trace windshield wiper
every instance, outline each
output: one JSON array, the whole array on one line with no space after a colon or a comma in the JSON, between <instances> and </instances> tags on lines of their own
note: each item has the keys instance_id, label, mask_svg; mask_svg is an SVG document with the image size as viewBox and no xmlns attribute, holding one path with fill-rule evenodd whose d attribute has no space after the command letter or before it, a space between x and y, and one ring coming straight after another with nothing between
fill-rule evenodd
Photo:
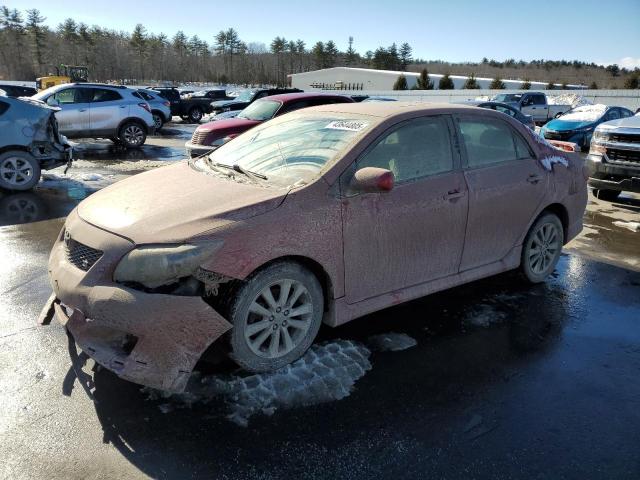
<instances>
[{"instance_id":1,"label":"windshield wiper","mask_svg":"<svg viewBox=\"0 0 640 480\"><path fill-rule=\"evenodd\" d=\"M225 168L241 173L250 178L254 177L263 180L267 180L267 176L259 173L248 170L236 163L237 164L230 165L217 162L213 166Z\"/></svg>"}]
</instances>

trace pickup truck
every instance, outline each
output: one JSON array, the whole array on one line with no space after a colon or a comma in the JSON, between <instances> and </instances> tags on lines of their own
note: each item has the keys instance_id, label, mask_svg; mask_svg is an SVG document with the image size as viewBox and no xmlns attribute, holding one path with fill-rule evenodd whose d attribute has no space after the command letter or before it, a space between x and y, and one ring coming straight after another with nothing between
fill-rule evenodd
<instances>
[{"instance_id":1,"label":"pickup truck","mask_svg":"<svg viewBox=\"0 0 640 480\"><path fill-rule=\"evenodd\" d=\"M182 96L178 89L170 87L149 87L149 89L156 91L162 96L170 102L171 112L172 116L179 116L184 120L195 123L199 123L203 116L214 111L210 103L223 100L231 100L232 98L227 95L225 90L220 89L197 92L187 96Z\"/></svg>"},{"instance_id":2,"label":"pickup truck","mask_svg":"<svg viewBox=\"0 0 640 480\"><path fill-rule=\"evenodd\" d=\"M634 116L602 123L596 128L591 140L590 150L586 162L589 178L588 183L594 190L594 195L603 200L613 201L624 191L640 193L640 115Z\"/></svg>"},{"instance_id":3,"label":"pickup truck","mask_svg":"<svg viewBox=\"0 0 640 480\"><path fill-rule=\"evenodd\" d=\"M537 92L527 92L523 93L502 93L496 95L490 100L505 103L521 111L523 114L531 116L533 120L536 124L543 124L552 119L557 117L571 109L571 105L550 104L545 93Z\"/></svg>"}]
</instances>

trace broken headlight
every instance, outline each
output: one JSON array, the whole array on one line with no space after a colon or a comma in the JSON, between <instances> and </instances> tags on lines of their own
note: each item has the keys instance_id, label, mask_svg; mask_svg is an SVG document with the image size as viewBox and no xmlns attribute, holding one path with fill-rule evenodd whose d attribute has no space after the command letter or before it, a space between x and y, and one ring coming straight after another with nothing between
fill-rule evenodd
<instances>
[{"instance_id":1,"label":"broken headlight","mask_svg":"<svg viewBox=\"0 0 640 480\"><path fill-rule=\"evenodd\" d=\"M124 256L117 266L114 275L114 280L121 283L134 282L149 288L153 288L175 282L184 277L192 275L202 262L211 256L221 247L223 242L219 241L195 244L144 246L135 249Z\"/></svg>"}]
</instances>

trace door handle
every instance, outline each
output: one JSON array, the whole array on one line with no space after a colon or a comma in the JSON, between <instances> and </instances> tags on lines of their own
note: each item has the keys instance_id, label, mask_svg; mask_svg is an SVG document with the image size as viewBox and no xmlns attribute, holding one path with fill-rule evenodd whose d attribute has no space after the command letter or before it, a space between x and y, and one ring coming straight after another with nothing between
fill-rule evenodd
<instances>
[{"instance_id":1,"label":"door handle","mask_svg":"<svg viewBox=\"0 0 640 480\"><path fill-rule=\"evenodd\" d=\"M125 105L121 105L120 108L124 109L124 108L128 107Z\"/></svg>"},{"instance_id":2,"label":"door handle","mask_svg":"<svg viewBox=\"0 0 640 480\"><path fill-rule=\"evenodd\" d=\"M535 174L530 174L526 181L532 184L537 184L543 178L539 175Z\"/></svg>"},{"instance_id":3,"label":"door handle","mask_svg":"<svg viewBox=\"0 0 640 480\"><path fill-rule=\"evenodd\" d=\"M87 109L79 109L79 112L83 112L87 111Z\"/></svg>"},{"instance_id":4,"label":"door handle","mask_svg":"<svg viewBox=\"0 0 640 480\"><path fill-rule=\"evenodd\" d=\"M460 198L465 196L467 192L456 190L452 190L448 192L448 193L444 195L444 199L447 200L452 200Z\"/></svg>"}]
</instances>

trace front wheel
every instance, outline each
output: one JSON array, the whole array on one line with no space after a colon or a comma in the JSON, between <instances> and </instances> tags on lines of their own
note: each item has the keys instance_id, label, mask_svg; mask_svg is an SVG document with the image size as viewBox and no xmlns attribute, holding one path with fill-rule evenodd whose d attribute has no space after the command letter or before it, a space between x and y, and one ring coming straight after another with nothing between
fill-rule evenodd
<instances>
[{"instance_id":1,"label":"front wheel","mask_svg":"<svg viewBox=\"0 0 640 480\"><path fill-rule=\"evenodd\" d=\"M39 161L27 152L21 151L8 151L0 155L0 187L10 190L19 191L31 190L38 182L40 178L41 170Z\"/></svg>"},{"instance_id":2,"label":"front wheel","mask_svg":"<svg viewBox=\"0 0 640 480\"><path fill-rule=\"evenodd\" d=\"M543 214L532 226L526 236L523 247L521 261L521 271L526 280L532 283L538 283L543 282L548 275L552 273L559 259L564 241L563 227L561 221L555 214L549 212Z\"/></svg>"},{"instance_id":3,"label":"front wheel","mask_svg":"<svg viewBox=\"0 0 640 480\"><path fill-rule=\"evenodd\" d=\"M241 366L249 371L258 372L275 370L300 358L311 345L319 330L324 309L323 291L315 275L296 263L285 262L274 264L256 273L238 289L230 305L229 318L233 324L231 335L232 358Z\"/></svg>"},{"instance_id":4,"label":"front wheel","mask_svg":"<svg viewBox=\"0 0 640 480\"><path fill-rule=\"evenodd\" d=\"M142 146L146 140L146 132L144 128L139 124L135 122L126 122L121 128L118 137L124 146L128 148L134 148Z\"/></svg>"},{"instance_id":5,"label":"front wheel","mask_svg":"<svg viewBox=\"0 0 640 480\"><path fill-rule=\"evenodd\" d=\"M193 123L199 123L202 118L204 114L203 110L199 107L194 107L190 109L189 114L189 120Z\"/></svg>"}]
</instances>

